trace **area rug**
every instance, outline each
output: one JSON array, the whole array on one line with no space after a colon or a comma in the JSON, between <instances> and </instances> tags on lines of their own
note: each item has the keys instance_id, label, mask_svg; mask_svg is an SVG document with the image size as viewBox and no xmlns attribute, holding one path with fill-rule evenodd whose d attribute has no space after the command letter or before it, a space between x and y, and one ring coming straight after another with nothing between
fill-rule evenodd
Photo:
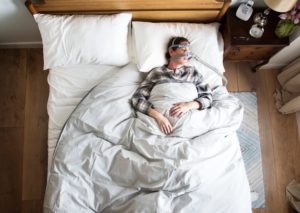
<instances>
[{"instance_id":1,"label":"area rug","mask_svg":"<svg viewBox=\"0 0 300 213\"><path fill-rule=\"evenodd\" d=\"M265 195L264 188L262 167L260 142L259 135L258 117L257 110L257 98L255 92L242 92L238 93L231 93L240 99L244 106L244 118L240 128L237 133L239 139L243 157L251 190L252 200L252 208L263 208L265 204Z\"/></svg>"}]
</instances>

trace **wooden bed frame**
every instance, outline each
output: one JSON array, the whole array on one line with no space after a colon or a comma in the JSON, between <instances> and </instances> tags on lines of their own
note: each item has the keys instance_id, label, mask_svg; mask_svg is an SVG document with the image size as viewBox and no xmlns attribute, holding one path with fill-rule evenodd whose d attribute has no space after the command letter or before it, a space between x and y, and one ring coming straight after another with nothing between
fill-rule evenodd
<instances>
[{"instance_id":1,"label":"wooden bed frame","mask_svg":"<svg viewBox=\"0 0 300 213\"><path fill-rule=\"evenodd\" d=\"M38 13L61 14L111 14L123 12L129 12L133 14L133 20L138 21L151 21L156 22L161 21L191 22L207 22L220 21L230 5L231 0L150 0L152 1L146 0L45 0L40 3L33 3L30 1L26 1L25 3L27 7L32 14Z\"/></svg>"}]
</instances>

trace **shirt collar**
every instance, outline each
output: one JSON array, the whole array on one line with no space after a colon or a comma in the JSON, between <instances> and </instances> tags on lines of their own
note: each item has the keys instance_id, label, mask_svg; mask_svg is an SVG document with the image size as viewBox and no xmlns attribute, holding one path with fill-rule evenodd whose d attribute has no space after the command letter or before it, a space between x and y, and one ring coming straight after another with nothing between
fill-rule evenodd
<instances>
[{"instance_id":1,"label":"shirt collar","mask_svg":"<svg viewBox=\"0 0 300 213\"><path fill-rule=\"evenodd\" d=\"M168 68L166 64L165 67L165 71L172 74L179 75L177 74L182 74L184 71L184 66L181 66L181 67L174 70Z\"/></svg>"}]
</instances>

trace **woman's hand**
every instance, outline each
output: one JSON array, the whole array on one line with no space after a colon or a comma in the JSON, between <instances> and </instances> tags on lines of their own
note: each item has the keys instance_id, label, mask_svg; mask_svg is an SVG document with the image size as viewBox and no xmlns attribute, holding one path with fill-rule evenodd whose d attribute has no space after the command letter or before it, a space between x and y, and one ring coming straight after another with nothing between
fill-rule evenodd
<instances>
[{"instance_id":1,"label":"woman's hand","mask_svg":"<svg viewBox=\"0 0 300 213\"><path fill-rule=\"evenodd\" d=\"M167 118L164 116L162 115L158 117L157 116L156 120L160 127L161 131L165 133L166 134L170 134L173 130L173 128L171 124Z\"/></svg>"},{"instance_id":2,"label":"woman's hand","mask_svg":"<svg viewBox=\"0 0 300 213\"><path fill-rule=\"evenodd\" d=\"M200 107L200 103L196 101L191 101L193 102L181 102L174 104L174 105L170 110L169 112L170 116L175 117L180 117L190 110L193 109L199 109Z\"/></svg>"},{"instance_id":3,"label":"woman's hand","mask_svg":"<svg viewBox=\"0 0 300 213\"><path fill-rule=\"evenodd\" d=\"M155 119L159 126L162 132L164 132L166 134L170 134L173 130L173 128L171 124L167 118L157 111L155 109L151 108L150 108L148 112L148 115Z\"/></svg>"}]
</instances>

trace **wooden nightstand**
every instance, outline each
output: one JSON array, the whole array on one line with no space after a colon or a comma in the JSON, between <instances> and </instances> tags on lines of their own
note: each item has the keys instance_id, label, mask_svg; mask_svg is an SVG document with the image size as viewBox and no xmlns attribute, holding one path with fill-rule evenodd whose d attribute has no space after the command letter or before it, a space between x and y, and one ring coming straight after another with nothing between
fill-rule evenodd
<instances>
[{"instance_id":1,"label":"wooden nightstand","mask_svg":"<svg viewBox=\"0 0 300 213\"><path fill-rule=\"evenodd\" d=\"M250 36L249 31L251 27L254 23L253 20L253 16L258 12L264 11L261 9L255 9L252 15L248 21L244 21L239 19L235 15L237 8L231 8L226 14L223 20L221 31L224 39L224 59L232 61L251 61L256 63L254 70L258 68L262 65L267 63L270 57L281 49L289 44L289 38L279 39L274 33L274 31L279 19L278 14L273 11L272 10L268 16L268 22L264 29L264 35L260 38L254 38Z\"/></svg>"}]
</instances>

